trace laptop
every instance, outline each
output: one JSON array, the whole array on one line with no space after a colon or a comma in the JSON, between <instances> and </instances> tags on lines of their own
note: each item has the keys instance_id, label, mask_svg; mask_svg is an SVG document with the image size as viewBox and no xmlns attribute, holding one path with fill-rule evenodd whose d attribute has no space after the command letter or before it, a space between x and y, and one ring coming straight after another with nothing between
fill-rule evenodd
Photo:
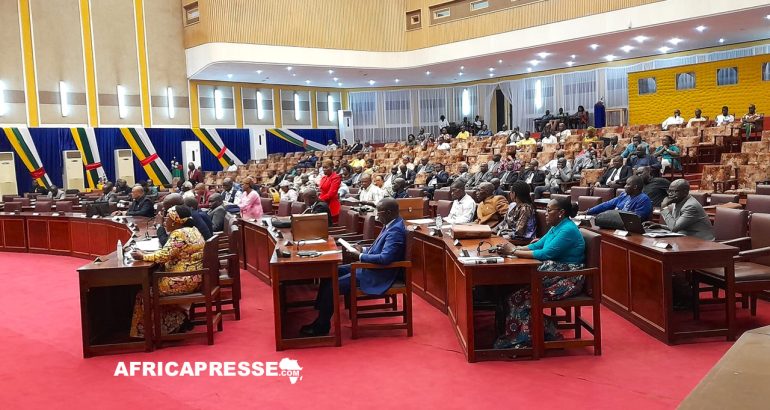
<instances>
[{"instance_id":1,"label":"laptop","mask_svg":"<svg viewBox=\"0 0 770 410\"><path fill-rule=\"evenodd\" d=\"M624 229L625 230L631 233L646 234L658 234L666 236L675 236L669 230L663 229L651 229L643 227L642 222L640 218L636 213L631 212L617 211L623 223Z\"/></svg>"}]
</instances>

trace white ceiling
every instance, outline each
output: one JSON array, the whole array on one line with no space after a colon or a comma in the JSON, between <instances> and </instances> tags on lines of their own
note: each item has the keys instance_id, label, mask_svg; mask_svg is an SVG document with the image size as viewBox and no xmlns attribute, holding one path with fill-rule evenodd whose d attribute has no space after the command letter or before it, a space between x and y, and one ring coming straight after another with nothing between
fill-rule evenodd
<instances>
[{"instance_id":1,"label":"white ceiling","mask_svg":"<svg viewBox=\"0 0 770 410\"><path fill-rule=\"evenodd\" d=\"M503 51L467 58L454 58L442 56L441 62L423 65L420 58L413 62L394 56L400 68L371 68L330 56L341 52L367 54L363 52L314 49L321 56L329 56L329 61L343 61L351 64L313 64L309 61L319 61L308 53L304 59L285 57L286 63L280 63L282 56L271 54L263 63L259 60L245 61L217 56L209 50L207 56L208 62L195 72L190 73L191 79L323 87L356 88L448 84L538 72L569 67L568 62L572 61L573 67L607 62L610 55L615 57L615 62L638 57L662 57L667 54L710 47L770 39L770 4L761 6L695 18L684 19L642 28L634 28L569 40L538 43L536 38L502 44L496 42L500 35L485 38L492 47ZM473 55L476 48L472 45L484 39L464 41L464 55ZM510 40L510 35L518 33L531 35L538 27L504 34ZM551 27L541 38L560 38ZM188 49L188 72L195 55ZM565 28L571 27L569 21L550 26ZM535 44L524 48L515 48L522 43ZM648 37L641 43L634 39L638 36ZM675 38L682 39L677 45L670 41ZM660 47L670 47L666 54L661 51ZM212 48L233 46L213 44ZM298 49L295 47L278 47L282 49ZM233 45L245 49L248 45ZM539 53L549 53L544 59ZM624 46L634 47L626 52ZM707 4L715 0L701 0ZM732 0L732 5L742 1ZM441 47L433 47L438 53ZM596 43L596 50L590 47ZM566 33L561 38L570 37Z\"/></svg>"}]
</instances>

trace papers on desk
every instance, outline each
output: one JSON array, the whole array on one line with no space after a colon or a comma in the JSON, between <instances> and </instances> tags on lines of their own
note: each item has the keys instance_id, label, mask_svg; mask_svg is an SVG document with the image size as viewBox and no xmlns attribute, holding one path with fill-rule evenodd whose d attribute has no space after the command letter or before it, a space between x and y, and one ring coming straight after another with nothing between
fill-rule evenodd
<instances>
[{"instance_id":1,"label":"papers on desk","mask_svg":"<svg viewBox=\"0 0 770 410\"><path fill-rule=\"evenodd\" d=\"M420 219L415 219L407 220L407 222L417 224L428 224L434 222L434 219L428 218L422 218Z\"/></svg>"},{"instance_id":2,"label":"papers on desk","mask_svg":"<svg viewBox=\"0 0 770 410\"><path fill-rule=\"evenodd\" d=\"M323 244L327 242L327 240L325 239L315 239L311 240L306 240L296 241L299 242L300 246L303 245Z\"/></svg>"},{"instance_id":3,"label":"papers on desk","mask_svg":"<svg viewBox=\"0 0 770 410\"><path fill-rule=\"evenodd\" d=\"M656 230L652 231L646 231L643 235L643 236L652 238L675 237L681 236L685 236L684 234L678 233L673 232L665 230Z\"/></svg>"},{"instance_id":4,"label":"papers on desk","mask_svg":"<svg viewBox=\"0 0 770 410\"><path fill-rule=\"evenodd\" d=\"M484 264L492 264L503 263L504 259L501 257L459 257L458 259L461 263L465 265Z\"/></svg>"},{"instance_id":5,"label":"papers on desk","mask_svg":"<svg viewBox=\"0 0 770 410\"><path fill-rule=\"evenodd\" d=\"M153 238L148 240L138 241L135 244L136 249L147 252L155 252L161 248L158 238Z\"/></svg>"},{"instance_id":6,"label":"papers on desk","mask_svg":"<svg viewBox=\"0 0 770 410\"><path fill-rule=\"evenodd\" d=\"M338 239L338 244L345 248L347 251L352 252L358 252L350 243L345 240L341 238Z\"/></svg>"},{"instance_id":7,"label":"papers on desk","mask_svg":"<svg viewBox=\"0 0 770 410\"><path fill-rule=\"evenodd\" d=\"M323 255L338 254L343 252L340 250L330 250L328 251L319 251L318 253L319 255Z\"/></svg>"}]
</instances>

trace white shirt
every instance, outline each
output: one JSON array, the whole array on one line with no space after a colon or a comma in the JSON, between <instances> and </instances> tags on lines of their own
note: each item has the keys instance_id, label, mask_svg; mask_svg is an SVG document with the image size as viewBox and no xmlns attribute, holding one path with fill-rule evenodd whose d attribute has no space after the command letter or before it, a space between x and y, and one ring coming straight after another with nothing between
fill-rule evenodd
<instances>
[{"instance_id":1,"label":"white shirt","mask_svg":"<svg viewBox=\"0 0 770 410\"><path fill-rule=\"evenodd\" d=\"M451 149L451 145L449 143L445 142L442 142L437 148L437 149L442 150L449 150Z\"/></svg>"},{"instance_id":2,"label":"white shirt","mask_svg":"<svg viewBox=\"0 0 770 410\"><path fill-rule=\"evenodd\" d=\"M704 122L708 120L704 117L696 118L698 117L694 117L689 120L688 119L687 126L688 128L692 127L694 123Z\"/></svg>"},{"instance_id":3,"label":"white shirt","mask_svg":"<svg viewBox=\"0 0 770 410\"><path fill-rule=\"evenodd\" d=\"M189 190L185 192L184 192L182 196L183 198L184 199L189 197L194 198L195 198L195 194L193 190Z\"/></svg>"},{"instance_id":4,"label":"white shirt","mask_svg":"<svg viewBox=\"0 0 770 410\"><path fill-rule=\"evenodd\" d=\"M567 137L571 136L571 130L567 129L564 130L555 134L560 142L564 143Z\"/></svg>"},{"instance_id":5,"label":"white shirt","mask_svg":"<svg viewBox=\"0 0 770 410\"><path fill-rule=\"evenodd\" d=\"M236 164L231 164L227 169L228 172L233 172L238 170L238 168Z\"/></svg>"},{"instance_id":6,"label":"white shirt","mask_svg":"<svg viewBox=\"0 0 770 410\"><path fill-rule=\"evenodd\" d=\"M338 148L336 144L330 144L332 145L327 145L324 150L327 151L332 151L337 149Z\"/></svg>"},{"instance_id":7,"label":"white shirt","mask_svg":"<svg viewBox=\"0 0 770 410\"><path fill-rule=\"evenodd\" d=\"M448 126L450 125L448 120L444 119L443 121L440 121L440 125L439 123L440 128L450 127Z\"/></svg>"},{"instance_id":8,"label":"white shirt","mask_svg":"<svg viewBox=\"0 0 770 410\"><path fill-rule=\"evenodd\" d=\"M367 189L361 188L359 192L359 201L366 202L371 202L376 205L387 195L385 191L378 187L373 184L371 184Z\"/></svg>"},{"instance_id":9,"label":"white shirt","mask_svg":"<svg viewBox=\"0 0 770 410\"><path fill-rule=\"evenodd\" d=\"M280 201L287 201L292 202L297 201L298 196L296 191L295 190L290 188L289 190L285 192L281 189L280 192Z\"/></svg>"},{"instance_id":10,"label":"white shirt","mask_svg":"<svg viewBox=\"0 0 770 410\"><path fill-rule=\"evenodd\" d=\"M338 196L341 200L341 198L345 198L347 197L349 193L349 189L347 185L343 182L340 183L340 187L338 190Z\"/></svg>"},{"instance_id":11,"label":"white shirt","mask_svg":"<svg viewBox=\"0 0 770 410\"><path fill-rule=\"evenodd\" d=\"M729 114L725 116L721 114L716 117L716 125L722 125L734 122L734 116Z\"/></svg>"},{"instance_id":12,"label":"white shirt","mask_svg":"<svg viewBox=\"0 0 770 410\"><path fill-rule=\"evenodd\" d=\"M662 128L663 130L667 130L669 126L674 125L680 125L684 123L684 119L681 116L677 117L671 116L666 119L662 124Z\"/></svg>"},{"instance_id":13,"label":"white shirt","mask_svg":"<svg viewBox=\"0 0 770 410\"><path fill-rule=\"evenodd\" d=\"M455 224L464 223L469 223L473 221L475 217L476 205L475 201L467 193L461 200L454 200L448 216L443 220L449 223Z\"/></svg>"},{"instance_id":14,"label":"white shirt","mask_svg":"<svg viewBox=\"0 0 770 410\"><path fill-rule=\"evenodd\" d=\"M554 144L559 142L556 136L552 135L551 136L544 138L541 139L541 143L544 144Z\"/></svg>"},{"instance_id":15,"label":"white shirt","mask_svg":"<svg viewBox=\"0 0 770 410\"><path fill-rule=\"evenodd\" d=\"M519 132L512 132L509 137L509 144L517 142L523 139L523 133Z\"/></svg>"},{"instance_id":16,"label":"white shirt","mask_svg":"<svg viewBox=\"0 0 770 410\"><path fill-rule=\"evenodd\" d=\"M622 168L622 167L618 168L613 168L613 172L606 182L608 186L610 182L614 182L618 180L620 176Z\"/></svg>"}]
</instances>

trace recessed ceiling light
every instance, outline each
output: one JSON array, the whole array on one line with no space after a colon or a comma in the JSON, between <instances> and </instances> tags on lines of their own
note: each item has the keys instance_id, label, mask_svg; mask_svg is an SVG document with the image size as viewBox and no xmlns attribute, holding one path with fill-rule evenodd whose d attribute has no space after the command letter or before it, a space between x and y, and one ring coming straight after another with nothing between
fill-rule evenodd
<instances>
[{"instance_id":1,"label":"recessed ceiling light","mask_svg":"<svg viewBox=\"0 0 770 410\"><path fill-rule=\"evenodd\" d=\"M619 48L624 51L626 53L628 53L634 49L634 47L629 45L625 45Z\"/></svg>"},{"instance_id":2,"label":"recessed ceiling light","mask_svg":"<svg viewBox=\"0 0 770 410\"><path fill-rule=\"evenodd\" d=\"M464 70L464 66L460 66L460 70Z\"/></svg>"},{"instance_id":3,"label":"recessed ceiling light","mask_svg":"<svg viewBox=\"0 0 770 410\"><path fill-rule=\"evenodd\" d=\"M765 18L769 20L770 20L770 13L768 16L767 14Z\"/></svg>"},{"instance_id":4,"label":"recessed ceiling light","mask_svg":"<svg viewBox=\"0 0 770 410\"><path fill-rule=\"evenodd\" d=\"M458 76L461 76L465 73L462 72L458 72Z\"/></svg>"},{"instance_id":5,"label":"recessed ceiling light","mask_svg":"<svg viewBox=\"0 0 770 410\"><path fill-rule=\"evenodd\" d=\"M310 84L312 82L310 80L306 80L305 82L306 84Z\"/></svg>"},{"instance_id":6,"label":"recessed ceiling light","mask_svg":"<svg viewBox=\"0 0 770 410\"><path fill-rule=\"evenodd\" d=\"M576 63L573 61L570 61L566 62L566 65L570 66L570 67L574 65Z\"/></svg>"},{"instance_id":7,"label":"recessed ceiling light","mask_svg":"<svg viewBox=\"0 0 770 410\"><path fill-rule=\"evenodd\" d=\"M394 81L397 83L401 82L400 81L397 77Z\"/></svg>"},{"instance_id":8,"label":"recessed ceiling light","mask_svg":"<svg viewBox=\"0 0 770 410\"><path fill-rule=\"evenodd\" d=\"M614 55L610 54L603 57L605 60L611 62L618 58Z\"/></svg>"},{"instance_id":9,"label":"recessed ceiling light","mask_svg":"<svg viewBox=\"0 0 770 410\"><path fill-rule=\"evenodd\" d=\"M552 53L545 52L541 52L537 54L541 59L544 59L548 57Z\"/></svg>"},{"instance_id":10,"label":"recessed ceiling light","mask_svg":"<svg viewBox=\"0 0 770 410\"><path fill-rule=\"evenodd\" d=\"M427 72L424 74L429 75L432 73L430 71L425 71Z\"/></svg>"},{"instance_id":11,"label":"recessed ceiling light","mask_svg":"<svg viewBox=\"0 0 770 410\"><path fill-rule=\"evenodd\" d=\"M682 42L684 40L674 37L676 38L669 39L668 42L673 45L675 46Z\"/></svg>"},{"instance_id":12,"label":"recessed ceiling light","mask_svg":"<svg viewBox=\"0 0 770 410\"><path fill-rule=\"evenodd\" d=\"M573 61L576 57L576 54L575 56L574 54L570 56L572 60L573 58Z\"/></svg>"},{"instance_id":13,"label":"recessed ceiling light","mask_svg":"<svg viewBox=\"0 0 770 410\"><path fill-rule=\"evenodd\" d=\"M343 84L342 82L339 82L338 85L339 86L341 87Z\"/></svg>"},{"instance_id":14,"label":"recessed ceiling light","mask_svg":"<svg viewBox=\"0 0 770 410\"><path fill-rule=\"evenodd\" d=\"M491 72L493 72L496 70L492 67L491 66L488 70Z\"/></svg>"},{"instance_id":15,"label":"recessed ceiling light","mask_svg":"<svg viewBox=\"0 0 770 410\"><path fill-rule=\"evenodd\" d=\"M666 46L665 46L658 48L658 51L665 54L666 53L671 50L671 48Z\"/></svg>"},{"instance_id":16,"label":"recessed ceiling light","mask_svg":"<svg viewBox=\"0 0 770 410\"><path fill-rule=\"evenodd\" d=\"M296 73L293 73L292 76L295 77L296 77Z\"/></svg>"},{"instance_id":17,"label":"recessed ceiling light","mask_svg":"<svg viewBox=\"0 0 770 410\"><path fill-rule=\"evenodd\" d=\"M642 35L640 35L633 38L637 43L644 43L647 39L648 41L649 37Z\"/></svg>"},{"instance_id":18,"label":"recessed ceiling light","mask_svg":"<svg viewBox=\"0 0 770 410\"><path fill-rule=\"evenodd\" d=\"M227 74L227 78L230 79L233 77L233 74Z\"/></svg>"},{"instance_id":19,"label":"recessed ceiling light","mask_svg":"<svg viewBox=\"0 0 770 410\"><path fill-rule=\"evenodd\" d=\"M262 70L256 70L257 75L258 74L261 74L262 72Z\"/></svg>"},{"instance_id":20,"label":"recessed ceiling light","mask_svg":"<svg viewBox=\"0 0 770 410\"><path fill-rule=\"evenodd\" d=\"M285 68L289 71L290 71L294 68L291 66L289 66Z\"/></svg>"},{"instance_id":21,"label":"recessed ceiling light","mask_svg":"<svg viewBox=\"0 0 770 410\"><path fill-rule=\"evenodd\" d=\"M540 62L539 60L531 60L530 59L529 64L533 66L537 66Z\"/></svg>"},{"instance_id":22,"label":"recessed ceiling light","mask_svg":"<svg viewBox=\"0 0 770 410\"><path fill-rule=\"evenodd\" d=\"M498 61L499 64L502 64L503 62L502 58L501 60L500 58Z\"/></svg>"},{"instance_id":23,"label":"recessed ceiling light","mask_svg":"<svg viewBox=\"0 0 770 410\"><path fill-rule=\"evenodd\" d=\"M329 75L330 74L333 74L334 72L334 70L330 70L332 69L328 70Z\"/></svg>"},{"instance_id":24,"label":"recessed ceiling light","mask_svg":"<svg viewBox=\"0 0 770 410\"><path fill-rule=\"evenodd\" d=\"M717 41L721 44L725 42L725 39L723 38L721 38Z\"/></svg>"},{"instance_id":25,"label":"recessed ceiling light","mask_svg":"<svg viewBox=\"0 0 770 410\"><path fill-rule=\"evenodd\" d=\"M694 29L698 31L701 32L705 31L707 27L702 25L699 26Z\"/></svg>"},{"instance_id":26,"label":"recessed ceiling light","mask_svg":"<svg viewBox=\"0 0 770 410\"><path fill-rule=\"evenodd\" d=\"M337 82L338 81L338 77L334 77L333 80L333 81Z\"/></svg>"},{"instance_id":27,"label":"recessed ceiling light","mask_svg":"<svg viewBox=\"0 0 770 410\"><path fill-rule=\"evenodd\" d=\"M494 74L493 73L489 73L488 75L489 77L493 77Z\"/></svg>"},{"instance_id":28,"label":"recessed ceiling light","mask_svg":"<svg viewBox=\"0 0 770 410\"><path fill-rule=\"evenodd\" d=\"M589 47L593 50L595 50L599 48L599 45L594 43L594 44L589 45Z\"/></svg>"},{"instance_id":29,"label":"recessed ceiling light","mask_svg":"<svg viewBox=\"0 0 770 410\"><path fill-rule=\"evenodd\" d=\"M527 72L532 72L532 68L530 67L528 67L527 70Z\"/></svg>"},{"instance_id":30,"label":"recessed ceiling light","mask_svg":"<svg viewBox=\"0 0 770 410\"><path fill-rule=\"evenodd\" d=\"M369 85L374 85L375 83L375 81L373 80L369 80Z\"/></svg>"}]
</instances>

